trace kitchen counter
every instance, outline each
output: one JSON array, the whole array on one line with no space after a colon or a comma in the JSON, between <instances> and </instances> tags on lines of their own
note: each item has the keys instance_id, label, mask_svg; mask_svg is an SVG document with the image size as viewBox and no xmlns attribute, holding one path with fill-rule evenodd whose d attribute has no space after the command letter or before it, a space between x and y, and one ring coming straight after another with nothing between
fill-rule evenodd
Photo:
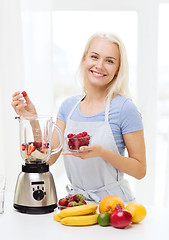
<instances>
[{"instance_id":1,"label":"kitchen counter","mask_svg":"<svg viewBox=\"0 0 169 240\"><path fill-rule=\"evenodd\" d=\"M0 239L5 240L10 240L14 239L21 240L53 239L72 240L77 239L84 240L89 239L101 240L105 239L132 240L155 240L153 239L168 240L169 238L169 208L159 208L147 207L147 216L142 222L138 224L134 224L130 227L126 229L117 229L111 226L103 227L97 225L78 227L71 227L62 225L58 222L53 219L53 214L58 211L57 209L52 213L41 215L33 215L23 214L16 211L13 207L13 194L9 193L6 193L5 198L5 210L4 214L0 214Z\"/></svg>"}]
</instances>

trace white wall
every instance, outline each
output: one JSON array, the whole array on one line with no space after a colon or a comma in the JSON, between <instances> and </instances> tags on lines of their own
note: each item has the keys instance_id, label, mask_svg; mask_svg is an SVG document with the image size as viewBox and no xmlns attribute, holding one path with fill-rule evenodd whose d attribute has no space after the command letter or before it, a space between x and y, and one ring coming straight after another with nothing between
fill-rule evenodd
<instances>
[{"instance_id":1,"label":"white wall","mask_svg":"<svg viewBox=\"0 0 169 240\"><path fill-rule=\"evenodd\" d=\"M154 194L155 185L154 181L155 177L155 168L154 164L156 144L155 140L156 134L157 94L157 79L158 35L158 12L159 0L109 0L100 0L94 1L88 0L84 1L74 0L50 1L26 0L22 0L22 10L52 10L110 10L124 10L128 11L135 10L138 12L138 63L137 94L137 101L143 114L145 130L145 134L147 149L147 160L148 170L147 175L142 181L135 181L136 197L143 199L144 203L153 204L152 198ZM6 171L6 175L8 180L8 189L11 190L15 187L16 178L20 170L22 161L19 152L19 143L18 124L14 119L15 115L10 105L12 93L18 89L31 88L28 83L25 85L23 61L21 25L19 8L18 7L19 1L15 0L4 0L0 2L0 30L1 34L0 43L0 50L2 54L0 54L0 111L1 115L0 122L0 148L1 154L0 163L2 167L0 171ZM40 106L35 94L32 98ZM52 94L52 90L49 86L47 92ZM47 103L52 105L52 99ZM50 74L50 63L49 65L49 76ZM149 190L145 194L145 189ZM168 0L162 1L169 2Z\"/></svg>"}]
</instances>

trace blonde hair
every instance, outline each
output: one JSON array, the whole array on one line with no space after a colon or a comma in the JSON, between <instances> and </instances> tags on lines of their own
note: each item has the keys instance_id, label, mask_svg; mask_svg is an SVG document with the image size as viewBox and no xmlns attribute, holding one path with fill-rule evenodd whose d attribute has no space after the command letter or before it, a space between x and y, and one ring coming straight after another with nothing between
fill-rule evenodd
<instances>
[{"instance_id":1,"label":"blonde hair","mask_svg":"<svg viewBox=\"0 0 169 240\"><path fill-rule=\"evenodd\" d=\"M86 86L86 82L85 75L83 69L83 61L86 55L93 40L97 38L100 38L108 40L110 42L117 44L120 54L120 64L118 72L114 79L112 79L112 80L108 87L108 96L109 98L113 98L115 96L121 94L119 95L129 96L128 82L129 76L128 66L128 62L126 50L124 45L120 38L115 34L103 33L96 33L90 37L88 41L84 50L84 52L80 62L79 69L80 78L82 79L83 83L83 89L85 93L87 91Z\"/></svg>"}]
</instances>

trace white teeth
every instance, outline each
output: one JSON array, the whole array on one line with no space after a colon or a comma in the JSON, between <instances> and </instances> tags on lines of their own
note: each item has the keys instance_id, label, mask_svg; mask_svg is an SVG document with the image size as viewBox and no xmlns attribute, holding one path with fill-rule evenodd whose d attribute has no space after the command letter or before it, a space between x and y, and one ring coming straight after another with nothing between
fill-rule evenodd
<instances>
[{"instance_id":1,"label":"white teeth","mask_svg":"<svg viewBox=\"0 0 169 240\"><path fill-rule=\"evenodd\" d=\"M95 72L92 73L96 76L103 76L105 75Z\"/></svg>"}]
</instances>

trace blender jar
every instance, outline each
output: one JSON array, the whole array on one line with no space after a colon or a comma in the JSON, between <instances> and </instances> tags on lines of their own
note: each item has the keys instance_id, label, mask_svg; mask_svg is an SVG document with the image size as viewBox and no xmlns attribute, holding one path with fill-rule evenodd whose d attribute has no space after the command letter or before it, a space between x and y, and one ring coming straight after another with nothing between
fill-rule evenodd
<instances>
[{"instance_id":1,"label":"blender jar","mask_svg":"<svg viewBox=\"0 0 169 240\"><path fill-rule=\"evenodd\" d=\"M34 164L40 163L40 164L44 163L49 159L50 155L56 153L61 150L63 144L61 131L57 126L52 120L52 117L48 116L26 117L24 117L20 116L22 117L17 117L19 121L20 139L20 152L22 157L25 161L27 163L31 164L36 163Z\"/></svg>"}]
</instances>

